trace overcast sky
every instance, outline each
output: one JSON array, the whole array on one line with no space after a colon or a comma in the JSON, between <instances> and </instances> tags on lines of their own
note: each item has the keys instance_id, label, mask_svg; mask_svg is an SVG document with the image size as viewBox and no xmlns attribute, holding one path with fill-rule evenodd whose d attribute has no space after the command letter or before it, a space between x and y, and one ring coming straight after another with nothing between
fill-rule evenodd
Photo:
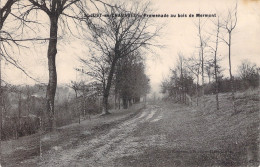
<instances>
[{"instance_id":1,"label":"overcast sky","mask_svg":"<svg viewBox=\"0 0 260 167\"><path fill-rule=\"evenodd\" d=\"M193 54L198 54L198 41L196 25L198 22L198 18L187 18L168 18L157 18L154 20L160 24L166 24L161 34L161 36L157 41L165 47L161 48L153 48L153 52L148 52L146 56L146 61L147 67L146 71L151 79L152 91L159 92L159 85L163 78L169 76L169 69L174 67L176 61L177 53L182 52L187 57ZM232 47L233 74L237 72L236 68L244 59L248 59L260 66L260 40L259 36L260 32L260 1L256 0L240 0L238 3L238 21L232 37L233 42ZM227 10L235 7L236 1L230 0L152 0L152 4L156 11L155 13L164 14L194 14L198 13L205 14L216 14L221 17L224 18L227 13ZM73 69L81 65L78 61L78 56L83 56L87 54L87 49L84 45L84 41L74 39L69 43L59 41L57 60L58 84L68 83L72 80L79 79L80 75L75 73L77 72ZM47 66L47 59L46 54L48 45L36 44L28 55L28 51L24 55L22 49L20 51L18 60L32 76L39 78L43 82L47 82L48 77ZM3 63L3 67L4 79L15 84L22 83L24 84L33 82L19 71L7 64ZM228 70L228 58L227 60L228 49L223 43L220 47L220 55L224 58L221 63L226 70ZM207 19L201 19L206 22L205 24L205 29L206 33L211 31L211 20ZM214 17L212 21L217 20Z\"/></svg>"}]
</instances>

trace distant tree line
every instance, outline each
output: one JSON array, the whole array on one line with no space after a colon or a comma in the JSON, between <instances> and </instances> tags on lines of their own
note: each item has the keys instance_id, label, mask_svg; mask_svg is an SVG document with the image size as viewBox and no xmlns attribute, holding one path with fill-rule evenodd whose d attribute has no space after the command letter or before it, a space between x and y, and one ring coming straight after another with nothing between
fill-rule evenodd
<instances>
[{"instance_id":1,"label":"distant tree line","mask_svg":"<svg viewBox=\"0 0 260 167\"><path fill-rule=\"evenodd\" d=\"M204 84L204 87L196 81L196 75L192 74L189 69L192 66L184 66L184 68L181 68L181 64L179 59L178 61L178 64L176 68L172 69L170 77L164 80L161 84L161 93L167 93L167 98L173 99L175 102L184 103L188 103L187 95L195 98L202 97L205 94L216 94L216 86L218 86L218 93L232 92L231 84L230 83L230 79L223 76L223 71L221 70L218 71L218 78L216 83L216 80L211 81L209 76L213 75L213 69L208 76L208 82ZM233 87L234 91L244 91L250 88L258 88L260 79L260 68L256 64L251 62L245 59L238 67L238 75L234 77L233 82ZM189 64L191 59L184 59L182 56L178 58L182 60L183 58L185 63L185 64ZM204 94L203 93L202 89L204 89ZM198 105L198 100L196 104ZM218 68L220 69L220 65Z\"/></svg>"}]
</instances>

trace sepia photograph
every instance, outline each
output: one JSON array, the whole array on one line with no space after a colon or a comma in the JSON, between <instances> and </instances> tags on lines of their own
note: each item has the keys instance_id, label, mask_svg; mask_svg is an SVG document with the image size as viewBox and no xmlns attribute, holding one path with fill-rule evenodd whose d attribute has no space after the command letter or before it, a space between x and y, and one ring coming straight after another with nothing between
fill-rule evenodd
<instances>
[{"instance_id":1,"label":"sepia photograph","mask_svg":"<svg viewBox=\"0 0 260 167\"><path fill-rule=\"evenodd\" d=\"M260 167L260 161L260 0L90 0L0 0L0 167L208 167Z\"/></svg>"}]
</instances>

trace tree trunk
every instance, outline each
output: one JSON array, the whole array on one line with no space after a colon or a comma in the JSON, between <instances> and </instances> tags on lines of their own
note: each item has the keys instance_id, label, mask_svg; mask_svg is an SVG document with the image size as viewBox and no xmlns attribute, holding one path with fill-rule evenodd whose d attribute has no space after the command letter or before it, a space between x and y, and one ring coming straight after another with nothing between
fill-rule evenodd
<instances>
[{"instance_id":1,"label":"tree trunk","mask_svg":"<svg viewBox=\"0 0 260 167\"><path fill-rule=\"evenodd\" d=\"M81 112L80 108L77 106L76 108L78 115L78 121L80 125L80 121L81 117L80 119ZM75 99L77 105L78 100L77 90L75 89L74 88L75 94Z\"/></svg>"},{"instance_id":2,"label":"tree trunk","mask_svg":"<svg viewBox=\"0 0 260 167\"><path fill-rule=\"evenodd\" d=\"M186 98L187 94L185 89L184 94L184 103L187 104L187 96Z\"/></svg>"},{"instance_id":3,"label":"tree trunk","mask_svg":"<svg viewBox=\"0 0 260 167\"><path fill-rule=\"evenodd\" d=\"M181 103L184 103L184 89L183 76L183 68L182 61L182 57L179 57L180 61L180 65L181 67L180 72L181 72L180 76L181 84Z\"/></svg>"},{"instance_id":4,"label":"tree trunk","mask_svg":"<svg viewBox=\"0 0 260 167\"><path fill-rule=\"evenodd\" d=\"M56 129L56 122L54 106L55 95L56 91L57 83L56 61L57 47L57 41L58 21L58 16L50 16L50 38L48 47L48 51L47 55L48 59L49 81L48 83L46 95L47 105L47 110L49 118L49 130L52 131Z\"/></svg>"},{"instance_id":5,"label":"tree trunk","mask_svg":"<svg viewBox=\"0 0 260 167\"><path fill-rule=\"evenodd\" d=\"M219 89L218 77L217 72L217 65L216 60L217 62L216 58L216 54L215 56L215 81L216 85L215 86L216 100L216 106L218 111L219 109L219 101L218 97Z\"/></svg>"},{"instance_id":6,"label":"tree trunk","mask_svg":"<svg viewBox=\"0 0 260 167\"><path fill-rule=\"evenodd\" d=\"M216 100L216 107L218 111L219 109L219 102L218 98L219 88L218 78L217 71L218 73L217 68L217 56L216 58L217 52L215 52L215 59L214 64L215 68L214 66L215 70L215 81L216 85L215 86Z\"/></svg>"},{"instance_id":7,"label":"tree trunk","mask_svg":"<svg viewBox=\"0 0 260 167\"><path fill-rule=\"evenodd\" d=\"M86 96L85 88L84 86L83 91L83 118L86 119L86 97L85 94Z\"/></svg>"},{"instance_id":8,"label":"tree trunk","mask_svg":"<svg viewBox=\"0 0 260 167\"><path fill-rule=\"evenodd\" d=\"M17 114L15 118L14 116L15 128L15 133L14 131L15 135L14 133L15 137L14 135L15 139L18 139L18 131L17 118Z\"/></svg>"},{"instance_id":9,"label":"tree trunk","mask_svg":"<svg viewBox=\"0 0 260 167\"><path fill-rule=\"evenodd\" d=\"M121 99L119 94L118 101L118 107L120 111L121 103Z\"/></svg>"},{"instance_id":10,"label":"tree trunk","mask_svg":"<svg viewBox=\"0 0 260 167\"><path fill-rule=\"evenodd\" d=\"M202 80L202 93L203 105L205 108L205 103L204 88L204 53L202 52L204 52L202 48L201 59L201 68L202 72L201 70Z\"/></svg>"},{"instance_id":11,"label":"tree trunk","mask_svg":"<svg viewBox=\"0 0 260 167\"><path fill-rule=\"evenodd\" d=\"M116 61L118 60L113 60L111 65L111 69L110 69L108 77L107 82L103 95L103 113L106 114L110 114L108 110L108 99L110 91L111 85L112 85L112 81L115 69Z\"/></svg>"},{"instance_id":12,"label":"tree trunk","mask_svg":"<svg viewBox=\"0 0 260 167\"><path fill-rule=\"evenodd\" d=\"M236 111L235 101L234 90L233 78L232 73L231 58L231 32L229 32L229 46L228 44L229 48L229 67L230 81L232 96L232 100L233 110Z\"/></svg>"},{"instance_id":13,"label":"tree trunk","mask_svg":"<svg viewBox=\"0 0 260 167\"><path fill-rule=\"evenodd\" d=\"M147 103L146 105L147 99L147 95L145 93L144 102L144 108L146 108L146 107Z\"/></svg>"},{"instance_id":14,"label":"tree trunk","mask_svg":"<svg viewBox=\"0 0 260 167\"><path fill-rule=\"evenodd\" d=\"M102 113L105 114L110 114L108 111L108 95L104 95L103 98L103 109Z\"/></svg>"},{"instance_id":15,"label":"tree trunk","mask_svg":"<svg viewBox=\"0 0 260 167\"><path fill-rule=\"evenodd\" d=\"M128 99L129 103L129 107L132 106L132 98L130 98Z\"/></svg>"},{"instance_id":16,"label":"tree trunk","mask_svg":"<svg viewBox=\"0 0 260 167\"><path fill-rule=\"evenodd\" d=\"M117 109L117 96L115 92L114 103L114 108Z\"/></svg>"},{"instance_id":17,"label":"tree trunk","mask_svg":"<svg viewBox=\"0 0 260 167\"><path fill-rule=\"evenodd\" d=\"M218 22L217 33L216 40L215 53L214 60L215 58L214 63L215 77L215 81L216 85L215 85L216 101L216 107L218 111L219 109L219 100L218 96L219 90L218 75L217 62L217 58L218 44L219 36L219 32L220 26L219 19L218 17Z\"/></svg>"},{"instance_id":18,"label":"tree trunk","mask_svg":"<svg viewBox=\"0 0 260 167\"><path fill-rule=\"evenodd\" d=\"M128 102L127 98L123 98L123 108L126 109L128 108Z\"/></svg>"},{"instance_id":19,"label":"tree trunk","mask_svg":"<svg viewBox=\"0 0 260 167\"><path fill-rule=\"evenodd\" d=\"M197 79L196 88L196 103L197 107L198 105L199 101L198 103L199 97L198 87L199 85L199 75L197 75Z\"/></svg>"},{"instance_id":20,"label":"tree trunk","mask_svg":"<svg viewBox=\"0 0 260 167\"><path fill-rule=\"evenodd\" d=\"M21 114L22 110L21 106L22 108L21 104L22 106L21 99L21 93L20 91L18 97L19 95L18 99L19 97L18 101L19 99L18 104L18 129L17 127L18 131L18 136L16 137L19 137L21 133L22 129L21 131Z\"/></svg>"},{"instance_id":21,"label":"tree trunk","mask_svg":"<svg viewBox=\"0 0 260 167\"><path fill-rule=\"evenodd\" d=\"M202 84L202 97L203 105L205 108L205 104L204 89L204 46L202 37L201 28L201 23L199 18L199 28L198 26L199 30L200 45L201 63L201 68Z\"/></svg>"}]
</instances>

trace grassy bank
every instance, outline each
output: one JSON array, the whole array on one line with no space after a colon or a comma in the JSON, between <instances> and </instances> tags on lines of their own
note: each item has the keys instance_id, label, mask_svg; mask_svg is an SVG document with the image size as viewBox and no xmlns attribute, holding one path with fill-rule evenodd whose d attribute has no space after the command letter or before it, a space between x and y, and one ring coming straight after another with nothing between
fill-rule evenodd
<instances>
[{"instance_id":1,"label":"grassy bank","mask_svg":"<svg viewBox=\"0 0 260 167\"><path fill-rule=\"evenodd\" d=\"M242 92L235 92L235 99L236 111L233 110L231 93L220 93L219 98L220 110L217 110L216 107L215 95L205 95L205 105L202 104L202 99L200 99L200 105L197 107L191 107L191 110L196 110L196 120L203 124L204 123L206 127L205 132L205 140L210 142L204 144L213 150L224 149L222 150L231 151L235 153L234 155L240 156L238 161L243 165L255 166L259 166L259 145L260 141L259 138L260 106L259 96L260 94L260 88L256 89L252 89Z\"/></svg>"}]
</instances>

